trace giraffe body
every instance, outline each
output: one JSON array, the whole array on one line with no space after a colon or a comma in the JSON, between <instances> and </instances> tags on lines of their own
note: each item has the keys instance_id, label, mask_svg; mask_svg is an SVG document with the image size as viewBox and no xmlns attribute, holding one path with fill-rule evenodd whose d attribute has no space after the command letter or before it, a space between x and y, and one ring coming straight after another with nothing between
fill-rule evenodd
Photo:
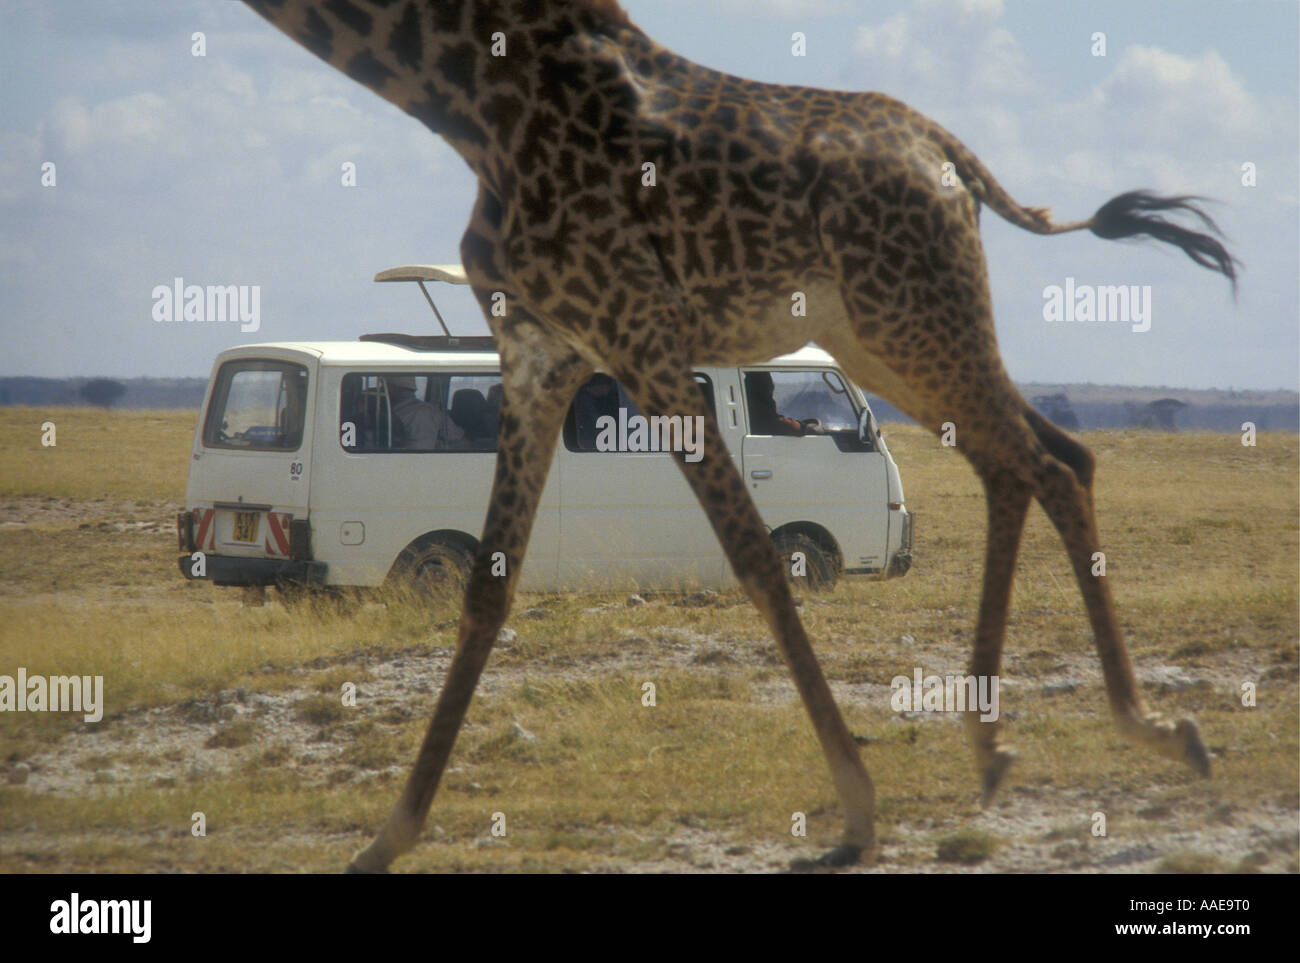
<instances>
[{"instance_id":1,"label":"giraffe body","mask_svg":"<svg viewBox=\"0 0 1300 963\"><path fill-rule=\"evenodd\" d=\"M1105 579L1090 574L1098 541L1092 505L1092 456L1023 401L1000 362L978 220L981 203L1025 230L1048 234L1087 228L1102 237L1153 235L1235 280L1234 261L1214 238L1163 220L1160 211L1188 212L1215 227L1188 199L1122 194L1085 221L1063 225L1012 200L973 154L939 126L889 96L757 83L704 68L661 48L633 26L612 0L247 0L298 42L443 135L478 175L479 195L461 247L462 262L500 347L504 391L497 470L480 548L467 589L457 652L407 788L379 837L352 863L355 870L381 870L415 843L489 650L506 615L563 415L576 387L598 366L615 375L646 414L706 416L705 458L696 466L678 459L743 585L772 628L823 746L845 813L844 843L825 858L832 865L853 860L873 845L874 789L805 637L775 550L690 376L691 364L759 362L814 341L832 353L853 377L937 433L947 421L956 425L958 446L984 481L989 507L989 538L971 674L996 675L1020 535L1030 499L1038 500L1063 536L1094 631L1113 712L1125 733L1208 774L1208 755L1191 720L1173 724L1147 712L1140 699ZM997 740L997 726L966 715L986 799L991 797L1014 755ZM489 559L498 551L508 558L508 577L493 576ZM507 300L504 318L489 309L498 294Z\"/></svg>"}]
</instances>

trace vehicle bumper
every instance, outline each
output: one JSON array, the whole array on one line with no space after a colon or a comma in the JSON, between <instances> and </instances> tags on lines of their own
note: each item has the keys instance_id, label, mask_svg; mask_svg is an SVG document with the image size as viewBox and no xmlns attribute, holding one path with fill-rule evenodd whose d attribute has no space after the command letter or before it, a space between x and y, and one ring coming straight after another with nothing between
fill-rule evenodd
<instances>
[{"instance_id":1,"label":"vehicle bumper","mask_svg":"<svg viewBox=\"0 0 1300 963\"><path fill-rule=\"evenodd\" d=\"M178 566L182 574L189 580L202 580L225 586L251 586L290 583L317 585L324 584L327 567L324 562L279 559L208 555L204 559L204 575L193 575L195 564L191 555L179 555Z\"/></svg>"}]
</instances>

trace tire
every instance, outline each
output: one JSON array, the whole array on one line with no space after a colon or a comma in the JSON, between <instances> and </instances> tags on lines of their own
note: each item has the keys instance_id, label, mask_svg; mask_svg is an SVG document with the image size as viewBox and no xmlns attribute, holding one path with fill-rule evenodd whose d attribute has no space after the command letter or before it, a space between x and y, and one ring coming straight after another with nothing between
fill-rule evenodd
<instances>
[{"instance_id":1,"label":"tire","mask_svg":"<svg viewBox=\"0 0 1300 963\"><path fill-rule=\"evenodd\" d=\"M394 587L418 600L461 603L473 560L471 555L465 548L450 541L430 536L412 543L398 556L388 580Z\"/></svg>"},{"instance_id":2,"label":"tire","mask_svg":"<svg viewBox=\"0 0 1300 963\"><path fill-rule=\"evenodd\" d=\"M775 536L773 540L788 578L797 591L822 592L833 590L838 579L839 569L837 559L809 537L800 533L786 532ZM800 568L804 574L795 575L795 553L802 553L803 559Z\"/></svg>"}]
</instances>

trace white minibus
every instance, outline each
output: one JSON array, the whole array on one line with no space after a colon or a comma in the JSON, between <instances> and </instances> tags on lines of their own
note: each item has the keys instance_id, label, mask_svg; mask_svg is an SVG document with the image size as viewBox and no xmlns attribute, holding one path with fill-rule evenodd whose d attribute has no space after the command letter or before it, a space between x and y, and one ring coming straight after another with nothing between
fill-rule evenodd
<instances>
[{"instance_id":1,"label":"white minibus","mask_svg":"<svg viewBox=\"0 0 1300 963\"><path fill-rule=\"evenodd\" d=\"M399 581L423 589L453 589L464 580L484 519L493 475L501 389L498 358L490 337L378 335L351 342L293 342L244 345L223 351L216 359L193 441L184 511L177 515L181 573L221 585L312 585L372 587ZM699 367L693 372L794 581L811 590L832 588L842 573L905 574L911 563L913 519L905 507L899 472L863 395L825 352L811 346L761 364ZM580 388L569 408L520 576L520 589L538 591L617 589L648 591L728 587L735 579L710 526L667 448L669 439L690 457L699 438L690 425L648 425L617 381L599 372ZM404 266L379 273L377 281L416 281L428 298L425 281L466 282L457 266Z\"/></svg>"}]
</instances>

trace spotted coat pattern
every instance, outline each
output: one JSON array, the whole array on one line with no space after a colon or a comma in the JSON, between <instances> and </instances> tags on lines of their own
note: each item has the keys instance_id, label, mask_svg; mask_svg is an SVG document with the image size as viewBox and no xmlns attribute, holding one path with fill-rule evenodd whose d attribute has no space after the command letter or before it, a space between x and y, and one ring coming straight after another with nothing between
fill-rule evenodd
<instances>
[{"instance_id":1,"label":"spotted coat pattern","mask_svg":"<svg viewBox=\"0 0 1300 963\"><path fill-rule=\"evenodd\" d=\"M986 484L990 530L972 672L998 672L1016 553L1029 501L1036 497L1061 532L1090 616L1114 712L1123 730L1160 752L1208 771L1206 752L1190 719L1173 724L1145 711L1137 690L1105 580L1090 574L1098 540L1092 505L1092 456L1025 404L1001 365L977 220L981 204L1028 231L1045 234L1088 228L1104 236L1158 232L1141 210L1189 207L1177 198L1147 209L1125 195L1087 221L1064 225L1011 199L974 155L941 127L889 96L757 83L701 67L654 43L610 0L247 0L293 39L445 137L478 176L479 196L461 246L462 260L501 349L504 391L498 462L488 515L466 595L457 653L406 790L380 834L352 863L355 870L382 870L417 839L492 642L507 613L564 411L577 386L598 366L615 374L646 413L706 415L705 459L694 465L678 460L750 597L768 620L814 723L842 802L844 842L824 858L831 865L852 861L873 845L874 788L809 646L772 544L689 374L691 364L757 362L815 341L835 355L851 376L935 431L952 421L962 450ZM966 715L987 798L1013 758L992 725ZM1231 277L1231 260L1202 235L1172 227L1174 244L1197 247ZM489 557L500 550L508 559L508 577L493 577ZM504 318L489 310L494 292L507 296ZM803 316L791 311L796 292L807 300Z\"/></svg>"}]
</instances>

